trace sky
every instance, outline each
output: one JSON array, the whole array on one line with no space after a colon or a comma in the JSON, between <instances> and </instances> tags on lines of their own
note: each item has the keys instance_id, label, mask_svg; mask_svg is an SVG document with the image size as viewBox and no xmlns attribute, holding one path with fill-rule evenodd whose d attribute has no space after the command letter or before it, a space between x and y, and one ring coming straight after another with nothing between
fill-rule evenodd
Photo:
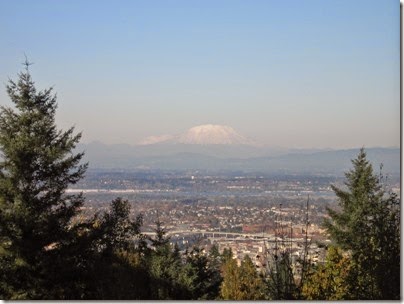
<instances>
[{"instance_id":1,"label":"sky","mask_svg":"<svg viewBox=\"0 0 404 304\"><path fill-rule=\"evenodd\" d=\"M30 69L38 90L53 86L58 98L57 125L64 129L73 125L83 133L83 142L100 141L106 143L120 143L135 144L147 136L181 133L194 126L204 124L221 124L230 126L243 135L271 147L313 148L399 147L400 142L400 36L399 1L387 0L371 1L353 0L210 0L86 1L0 0L0 82L4 89L0 89L0 104L11 105L4 86L9 78L16 79L26 55L33 64Z\"/></svg>"}]
</instances>

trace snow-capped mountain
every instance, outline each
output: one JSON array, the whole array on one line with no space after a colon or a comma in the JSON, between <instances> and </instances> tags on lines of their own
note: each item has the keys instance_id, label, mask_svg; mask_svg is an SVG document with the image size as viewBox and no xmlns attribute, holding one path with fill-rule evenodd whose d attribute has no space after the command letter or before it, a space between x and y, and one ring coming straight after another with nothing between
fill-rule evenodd
<instances>
[{"instance_id":1,"label":"snow-capped mountain","mask_svg":"<svg viewBox=\"0 0 404 304\"><path fill-rule=\"evenodd\" d=\"M161 143L166 142L170 142L175 139L175 136L171 135L162 135L158 136L150 136L144 139L137 144L142 145L149 145Z\"/></svg>"},{"instance_id":2,"label":"snow-capped mountain","mask_svg":"<svg viewBox=\"0 0 404 304\"><path fill-rule=\"evenodd\" d=\"M239 134L231 127L223 125L206 124L193 127L189 129L185 132L179 135L164 135L147 137L138 144L143 145L147 145L161 143L175 143L180 144L203 145L254 145L253 141Z\"/></svg>"},{"instance_id":3,"label":"snow-capped mountain","mask_svg":"<svg viewBox=\"0 0 404 304\"><path fill-rule=\"evenodd\" d=\"M228 145L237 144L251 144L251 142L245 137L237 133L233 128L228 126L220 125L207 124L193 127L181 135L178 140L179 143L190 144L200 144L204 145L213 144L224 144Z\"/></svg>"}]
</instances>

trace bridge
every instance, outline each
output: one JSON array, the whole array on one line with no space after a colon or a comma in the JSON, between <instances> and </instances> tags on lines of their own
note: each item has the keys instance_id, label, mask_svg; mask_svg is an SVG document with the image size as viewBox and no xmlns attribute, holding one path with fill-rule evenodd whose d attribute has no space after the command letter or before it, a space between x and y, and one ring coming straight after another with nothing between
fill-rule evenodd
<instances>
[{"instance_id":1,"label":"bridge","mask_svg":"<svg viewBox=\"0 0 404 304\"><path fill-rule=\"evenodd\" d=\"M231 232L210 231L204 230L172 230L165 233L169 236L192 235L200 235L203 237L209 237L213 238L217 237L234 238L232 239L239 238L259 240L265 240L273 242L277 241L282 242L282 237L276 237L272 234L262 233L253 233ZM150 236L154 236L156 232L142 232L142 234ZM289 238L284 238L283 241L291 241ZM297 239L292 239L292 241L298 241ZM301 241L301 239L298 240Z\"/></svg>"}]
</instances>

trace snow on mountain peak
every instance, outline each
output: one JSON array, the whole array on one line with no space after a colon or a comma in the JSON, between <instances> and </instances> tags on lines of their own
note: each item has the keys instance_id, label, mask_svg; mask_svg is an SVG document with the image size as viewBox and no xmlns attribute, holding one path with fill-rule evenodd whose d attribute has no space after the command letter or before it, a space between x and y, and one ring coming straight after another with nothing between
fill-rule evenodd
<instances>
[{"instance_id":1,"label":"snow on mountain peak","mask_svg":"<svg viewBox=\"0 0 404 304\"><path fill-rule=\"evenodd\" d=\"M206 124L193 127L189 129L185 132L179 135L175 136L166 135L162 136L152 136L147 138L139 143L144 145L160 143L175 143L188 144L213 145L217 144L228 145L250 145L254 143L245 137L236 132L232 127L222 125Z\"/></svg>"},{"instance_id":2,"label":"snow on mountain peak","mask_svg":"<svg viewBox=\"0 0 404 304\"><path fill-rule=\"evenodd\" d=\"M139 145L148 145L164 142L166 142L171 140L175 137L172 135L161 135L159 136L150 136L146 138L139 142Z\"/></svg>"},{"instance_id":3,"label":"snow on mountain peak","mask_svg":"<svg viewBox=\"0 0 404 304\"><path fill-rule=\"evenodd\" d=\"M181 135L179 137L178 142L186 144L204 144L202 145L211 144L247 144L248 140L244 137L239 134L232 128L224 125L219 125L207 124L193 127Z\"/></svg>"}]
</instances>

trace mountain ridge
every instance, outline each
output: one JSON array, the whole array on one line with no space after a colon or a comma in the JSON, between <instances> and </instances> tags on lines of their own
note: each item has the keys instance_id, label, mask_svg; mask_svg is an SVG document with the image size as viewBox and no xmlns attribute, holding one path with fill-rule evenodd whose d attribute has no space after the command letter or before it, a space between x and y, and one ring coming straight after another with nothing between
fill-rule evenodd
<instances>
[{"instance_id":1,"label":"mountain ridge","mask_svg":"<svg viewBox=\"0 0 404 304\"><path fill-rule=\"evenodd\" d=\"M351 167L351 160L357 157L360 148L334 150L315 152L308 150L302 150L298 152L291 150L268 150L240 145L208 145L162 144L141 146L119 145L108 145L100 143L94 144L79 144L75 150L85 152L85 160L90 162L90 168L119 169L134 169L195 170L225 171L231 170L250 172L301 174L305 173L316 174L332 174L341 175ZM400 175L400 148L384 148L377 147L365 149L376 172L382 162L384 165L383 172L395 175Z\"/></svg>"}]
</instances>

